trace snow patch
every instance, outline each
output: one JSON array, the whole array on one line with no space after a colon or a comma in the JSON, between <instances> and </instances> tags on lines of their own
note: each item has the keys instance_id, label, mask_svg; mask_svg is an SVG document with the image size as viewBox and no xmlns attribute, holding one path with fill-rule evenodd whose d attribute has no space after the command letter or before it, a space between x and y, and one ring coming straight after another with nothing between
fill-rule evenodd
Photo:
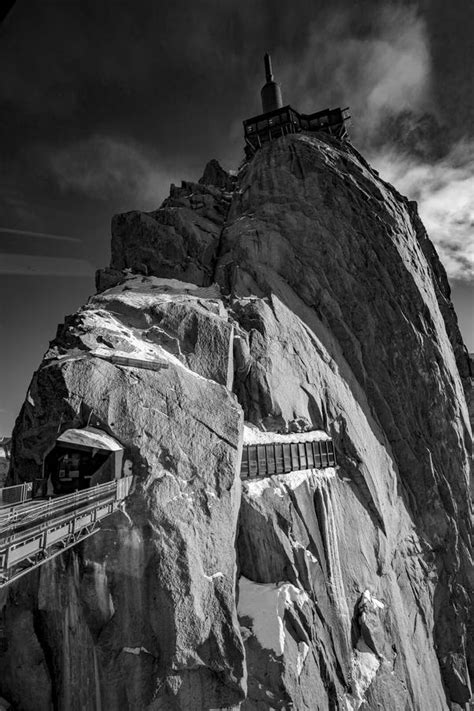
<instances>
[{"instance_id":1,"label":"snow patch","mask_svg":"<svg viewBox=\"0 0 474 711\"><path fill-rule=\"evenodd\" d=\"M240 617L249 617L252 621L252 632L258 640L263 649L272 649L279 657L284 653L285 636L284 617L285 609L293 605L302 608L305 603L309 602L309 598L306 592L289 583L273 584L261 584L253 582L242 576L239 581L239 597L238 612Z\"/></svg>"},{"instance_id":2,"label":"snow patch","mask_svg":"<svg viewBox=\"0 0 474 711\"><path fill-rule=\"evenodd\" d=\"M364 702L366 692L375 677L380 665L380 661L376 656L360 638L357 647L352 656L352 694L347 694L345 698L347 711L356 711L361 707Z\"/></svg>"},{"instance_id":3,"label":"snow patch","mask_svg":"<svg viewBox=\"0 0 474 711\"><path fill-rule=\"evenodd\" d=\"M189 369L183 362L160 345L144 340L141 332L135 333L135 329L125 324L104 309L93 309L89 308L83 312L84 320L84 327L92 332L103 329L117 335L120 342L121 347L100 345L90 350L90 354L111 361L115 355L121 358L130 358L152 363L163 361L185 370L201 380L209 380ZM133 296L133 306L139 305Z\"/></svg>"},{"instance_id":4,"label":"snow patch","mask_svg":"<svg viewBox=\"0 0 474 711\"><path fill-rule=\"evenodd\" d=\"M369 590L365 590L362 596L361 604L369 606L375 609L384 609L385 605L371 594Z\"/></svg>"},{"instance_id":5,"label":"snow patch","mask_svg":"<svg viewBox=\"0 0 474 711\"><path fill-rule=\"evenodd\" d=\"M178 295L189 296L196 298L202 298L221 299L220 287L216 283L208 287L201 287L193 283L184 282L176 279L169 279L150 276L136 275L128 278L122 283L108 289L97 297L102 301L106 301L112 298L133 306L149 307L158 301L166 301Z\"/></svg>"},{"instance_id":6,"label":"snow patch","mask_svg":"<svg viewBox=\"0 0 474 711\"><path fill-rule=\"evenodd\" d=\"M243 480L243 485L247 494L253 498L258 498L262 497L265 491L269 489L269 493L278 496L283 497L285 493L283 489L279 487L276 476L275 476L252 480Z\"/></svg>"},{"instance_id":7,"label":"snow patch","mask_svg":"<svg viewBox=\"0 0 474 711\"><path fill-rule=\"evenodd\" d=\"M261 497L267 489L273 494L277 496L283 497L287 494L288 490L294 490L306 481L314 485L321 479L333 479L336 475L336 469L332 467L323 469L312 469L295 471L283 474L267 476L260 478L244 479L242 483L247 494L252 497L257 498Z\"/></svg>"},{"instance_id":8,"label":"snow patch","mask_svg":"<svg viewBox=\"0 0 474 711\"><path fill-rule=\"evenodd\" d=\"M145 345L144 342L133 336L128 339L128 344L132 346L132 350L126 351L115 349L108 349L101 347L96 348L90 351L91 355L113 362L113 357L134 359L148 363L154 363L158 364L163 361L186 371L195 377L202 380L209 380L189 368L176 357L160 346L156 344L153 348ZM130 367L139 367L139 365L130 364Z\"/></svg>"},{"instance_id":9,"label":"snow patch","mask_svg":"<svg viewBox=\"0 0 474 711\"><path fill-rule=\"evenodd\" d=\"M169 288L182 291L187 290L198 290L202 288L195 284L181 281L177 279L164 278L152 276L135 275L130 277L123 283L107 290L105 294L121 293L125 290L148 291L151 289L164 288Z\"/></svg>"},{"instance_id":10,"label":"snow patch","mask_svg":"<svg viewBox=\"0 0 474 711\"><path fill-rule=\"evenodd\" d=\"M292 548L296 550L303 550L306 557L313 563L317 563L318 561L316 557L302 544L298 541L290 534L289 538Z\"/></svg>"},{"instance_id":11,"label":"snow patch","mask_svg":"<svg viewBox=\"0 0 474 711\"><path fill-rule=\"evenodd\" d=\"M313 563L318 563L318 560L309 550L305 549L305 556Z\"/></svg>"},{"instance_id":12,"label":"snow patch","mask_svg":"<svg viewBox=\"0 0 474 711\"><path fill-rule=\"evenodd\" d=\"M259 429L249 423L244 423L243 434L243 444L254 444L280 442L284 443L295 442L325 441L330 440L330 436L325 432L321 430L315 430L307 432L283 434L265 431Z\"/></svg>"},{"instance_id":13,"label":"snow patch","mask_svg":"<svg viewBox=\"0 0 474 711\"><path fill-rule=\"evenodd\" d=\"M303 483L314 478L319 479L328 479L336 477L336 469L332 467L327 467L329 468L319 469L296 470L285 474L277 475L277 478L289 488L293 490L300 486Z\"/></svg>"},{"instance_id":14,"label":"snow patch","mask_svg":"<svg viewBox=\"0 0 474 711\"><path fill-rule=\"evenodd\" d=\"M122 648L122 652L128 653L139 656L142 652L148 654L152 655L151 654L145 647L141 646L142 647L124 647Z\"/></svg>"},{"instance_id":15,"label":"snow patch","mask_svg":"<svg viewBox=\"0 0 474 711\"><path fill-rule=\"evenodd\" d=\"M303 669L304 663L308 654L309 650L309 645L304 642L300 642L298 646L298 654L296 662L296 666L297 676L300 676Z\"/></svg>"},{"instance_id":16,"label":"snow patch","mask_svg":"<svg viewBox=\"0 0 474 711\"><path fill-rule=\"evenodd\" d=\"M221 572L219 571L211 575L204 574L204 576L207 580L212 581L217 578L222 577L224 577L224 574Z\"/></svg>"}]
</instances>

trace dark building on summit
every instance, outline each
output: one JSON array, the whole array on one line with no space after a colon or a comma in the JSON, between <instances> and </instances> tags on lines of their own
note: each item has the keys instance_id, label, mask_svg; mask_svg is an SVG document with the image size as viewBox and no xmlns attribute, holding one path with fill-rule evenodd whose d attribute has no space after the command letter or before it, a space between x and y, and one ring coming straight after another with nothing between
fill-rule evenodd
<instances>
[{"instance_id":1,"label":"dark building on summit","mask_svg":"<svg viewBox=\"0 0 474 711\"><path fill-rule=\"evenodd\" d=\"M265 143L285 135L302 131L317 132L323 131L341 139L347 136L345 124L349 118L348 107L344 108L327 109L309 114L301 114L288 105L283 106L283 102L280 85L273 78L270 54L265 54L264 60L265 66L266 82L261 91L262 109L263 113L243 121L246 154L249 158Z\"/></svg>"}]
</instances>

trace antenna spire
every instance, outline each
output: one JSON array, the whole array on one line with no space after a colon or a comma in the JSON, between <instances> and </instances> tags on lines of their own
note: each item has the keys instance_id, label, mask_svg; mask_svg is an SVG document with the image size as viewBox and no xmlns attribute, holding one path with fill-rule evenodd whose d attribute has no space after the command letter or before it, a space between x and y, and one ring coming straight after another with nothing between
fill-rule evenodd
<instances>
[{"instance_id":1,"label":"antenna spire","mask_svg":"<svg viewBox=\"0 0 474 711\"><path fill-rule=\"evenodd\" d=\"M269 82L273 80L272 66L271 61L271 57L269 53L264 54L264 61L265 71L266 81Z\"/></svg>"},{"instance_id":2,"label":"antenna spire","mask_svg":"<svg viewBox=\"0 0 474 711\"><path fill-rule=\"evenodd\" d=\"M266 82L261 91L262 109L264 114L282 107L283 103L280 86L274 79L272 71L272 67L270 54L267 52L264 56L264 62Z\"/></svg>"}]
</instances>

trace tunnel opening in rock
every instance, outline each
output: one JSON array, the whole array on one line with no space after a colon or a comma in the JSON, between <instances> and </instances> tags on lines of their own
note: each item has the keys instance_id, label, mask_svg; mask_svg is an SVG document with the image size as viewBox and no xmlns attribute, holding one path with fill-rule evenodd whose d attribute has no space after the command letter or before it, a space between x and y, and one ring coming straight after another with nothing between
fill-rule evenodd
<instances>
[{"instance_id":1,"label":"tunnel opening in rock","mask_svg":"<svg viewBox=\"0 0 474 711\"><path fill-rule=\"evenodd\" d=\"M122 445L109 435L102 431L92 427L86 427L82 429L68 429L59 436L53 446L46 454L43 464L43 478L36 483L34 497L57 495L66 495L89 488L91 485L103 483L120 478L122 469L123 451Z\"/></svg>"}]
</instances>

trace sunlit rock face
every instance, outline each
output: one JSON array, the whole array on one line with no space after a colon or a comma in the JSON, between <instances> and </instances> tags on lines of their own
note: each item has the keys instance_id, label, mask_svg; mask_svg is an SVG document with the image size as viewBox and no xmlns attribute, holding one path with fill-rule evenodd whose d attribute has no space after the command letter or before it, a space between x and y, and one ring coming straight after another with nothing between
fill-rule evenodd
<instances>
[{"instance_id":1,"label":"sunlit rock face","mask_svg":"<svg viewBox=\"0 0 474 711\"><path fill-rule=\"evenodd\" d=\"M11 586L1 599L7 644L0 648L0 694L21 709L155 710L374 709L443 711L464 706L469 697L469 611L468 484L470 430L463 388L469 385L469 369L443 269L416 213L416 208L380 179L351 147L331 138L302 135L285 137L263 148L234 178L211 161L199 183L183 183L155 213L127 213L114 219L111 268L98 274L99 294L61 326L33 380L14 432L12 482L39 477L42 458L61 428L94 422L122 442L136 483L123 512L106 520L100 533ZM337 469L313 470L239 482L241 443L255 436L256 429L267 433L318 431L333 438L339 463ZM114 363L113 354L153 363L155 370Z\"/></svg>"},{"instance_id":2,"label":"sunlit rock face","mask_svg":"<svg viewBox=\"0 0 474 711\"><path fill-rule=\"evenodd\" d=\"M6 609L9 643L1 658L1 691L21 709L49 709L52 702L60 709L237 708L245 693L243 647L237 620L235 591L236 559L234 543L240 499L241 408L226 386L231 330L221 299L201 299L195 285L138 276L96 297L61 327L33 381L16 429L14 476L39 476L42 456L54 441L58 427L84 426L89 421L113 434L125 447L124 457L136 478L134 492L129 496L125 512L108 517L100 533L12 586ZM160 367L158 371L116 365L106 359L118 354ZM42 696L27 692L38 681Z\"/></svg>"},{"instance_id":3,"label":"sunlit rock face","mask_svg":"<svg viewBox=\"0 0 474 711\"><path fill-rule=\"evenodd\" d=\"M238 386L247 419L268 425L304 416L316 427L322 423L336 440L341 472L330 492L344 589L351 617L365 588L386 601L381 626L385 631L382 662L369 688L374 708L403 708L401 686L415 708L446 708L446 696L461 705L469 698L468 673L465 660L470 564L468 542L469 520L468 472L471 437L461 377L468 375L468 364L450 302L445 274L417 216L415 206L382 181L354 150L335 141L302 135L275 142L257 154L240 181L223 236L217 272L219 281L232 293L250 298L237 306L239 321L249 333L248 374ZM291 538L293 509L271 522L272 506L267 502L262 524L272 542L276 525ZM241 540L251 537L245 518L262 502L245 493L241 514ZM273 582L293 565L290 545L285 545L286 565L281 564ZM269 583L268 573L256 567L252 580ZM309 493L318 519L315 493ZM254 546L260 547L265 534L261 532ZM348 679L341 661L342 678ZM350 639L351 624L344 629Z\"/></svg>"}]
</instances>

